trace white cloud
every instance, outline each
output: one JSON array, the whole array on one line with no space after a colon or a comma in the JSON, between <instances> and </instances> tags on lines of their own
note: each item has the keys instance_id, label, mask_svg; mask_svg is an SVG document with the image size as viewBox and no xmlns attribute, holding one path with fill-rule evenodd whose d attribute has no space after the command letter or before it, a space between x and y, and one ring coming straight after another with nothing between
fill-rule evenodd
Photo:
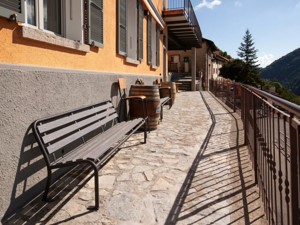
<instances>
[{"instance_id":1,"label":"white cloud","mask_svg":"<svg viewBox=\"0 0 300 225\"><path fill-rule=\"evenodd\" d=\"M263 68L265 67L272 63L275 59L274 60L274 55L270 53L263 53L262 55L258 56L258 63L261 65L259 66Z\"/></svg>"},{"instance_id":2,"label":"white cloud","mask_svg":"<svg viewBox=\"0 0 300 225\"><path fill-rule=\"evenodd\" d=\"M221 4L222 3L221 0L202 0L202 2L197 5L196 4L195 10L202 9L200 8L205 8L205 7L209 9L212 9L217 6Z\"/></svg>"},{"instance_id":3,"label":"white cloud","mask_svg":"<svg viewBox=\"0 0 300 225\"><path fill-rule=\"evenodd\" d=\"M240 7L242 6L242 2L240 1L235 1L234 4L235 6Z\"/></svg>"}]
</instances>

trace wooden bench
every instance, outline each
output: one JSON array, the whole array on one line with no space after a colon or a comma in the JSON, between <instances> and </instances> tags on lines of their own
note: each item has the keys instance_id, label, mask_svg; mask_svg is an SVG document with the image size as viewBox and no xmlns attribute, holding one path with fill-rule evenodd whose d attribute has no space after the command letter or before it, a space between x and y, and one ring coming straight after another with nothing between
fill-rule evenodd
<instances>
[{"instance_id":1,"label":"wooden bench","mask_svg":"<svg viewBox=\"0 0 300 225\"><path fill-rule=\"evenodd\" d=\"M97 104L47 118L38 120L33 123L33 131L46 162L48 175L43 200L47 200L47 198L52 177L52 170L54 169L82 164L90 165L94 172L95 192L95 206L87 207L90 209L99 209L99 191L98 170L102 166L104 159L110 158L126 140L144 124L147 118L139 118L123 122L118 121L118 115L111 101L106 101ZM144 125L144 143L146 143L147 133Z\"/></svg>"}]
</instances>

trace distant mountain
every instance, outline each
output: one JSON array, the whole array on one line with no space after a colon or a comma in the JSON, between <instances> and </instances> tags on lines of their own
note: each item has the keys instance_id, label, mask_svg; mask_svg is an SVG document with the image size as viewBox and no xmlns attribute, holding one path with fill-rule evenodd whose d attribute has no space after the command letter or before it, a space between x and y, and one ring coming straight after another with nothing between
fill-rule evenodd
<instances>
[{"instance_id":1,"label":"distant mountain","mask_svg":"<svg viewBox=\"0 0 300 225\"><path fill-rule=\"evenodd\" d=\"M277 80L278 81L289 90L293 92L295 94L300 96L300 47L292 52L286 55L275 61L271 64L265 68L261 70L261 77L267 79L275 81Z\"/></svg>"}]
</instances>

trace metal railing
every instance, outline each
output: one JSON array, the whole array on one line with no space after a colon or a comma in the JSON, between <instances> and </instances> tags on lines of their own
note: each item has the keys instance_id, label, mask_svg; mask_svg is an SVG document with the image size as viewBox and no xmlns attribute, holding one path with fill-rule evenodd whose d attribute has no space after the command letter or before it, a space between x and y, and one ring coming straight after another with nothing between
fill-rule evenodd
<instances>
[{"instance_id":1,"label":"metal railing","mask_svg":"<svg viewBox=\"0 0 300 225\"><path fill-rule=\"evenodd\" d=\"M259 188L261 198L264 204L265 212L270 224L291 225L300 224L300 163L300 106L284 100L263 91L247 85L237 84L228 80L225 79L221 80L210 80L210 91L227 105L239 113L243 122L244 128L245 141L249 146L249 152L255 174L255 181Z\"/></svg>"},{"instance_id":2,"label":"metal railing","mask_svg":"<svg viewBox=\"0 0 300 225\"><path fill-rule=\"evenodd\" d=\"M168 1L168 5L166 9L169 10L178 10L180 9L184 10L187 17L191 26L193 26L196 34L199 40L202 37L201 32L201 30L195 13L191 2L190 0L171 0L173 1Z\"/></svg>"}]
</instances>

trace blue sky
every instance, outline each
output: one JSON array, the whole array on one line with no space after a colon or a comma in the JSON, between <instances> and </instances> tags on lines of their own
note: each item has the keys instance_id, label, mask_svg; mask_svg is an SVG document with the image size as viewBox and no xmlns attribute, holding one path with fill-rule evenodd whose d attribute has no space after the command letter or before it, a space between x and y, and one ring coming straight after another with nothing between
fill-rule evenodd
<instances>
[{"instance_id":1,"label":"blue sky","mask_svg":"<svg viewBox=\"0 0 300 225\"><path fill-rule=\"evenodd\" d=\"M222 51L225 51L233 57L237 59L237 52L246 30L248 28L255 43L256 50L258 50L257 55L261 66L264 67L275 60L300 47L300 0L191 0L200 25L203 37L213 41Z\"/></svg>"}]
</instances>

